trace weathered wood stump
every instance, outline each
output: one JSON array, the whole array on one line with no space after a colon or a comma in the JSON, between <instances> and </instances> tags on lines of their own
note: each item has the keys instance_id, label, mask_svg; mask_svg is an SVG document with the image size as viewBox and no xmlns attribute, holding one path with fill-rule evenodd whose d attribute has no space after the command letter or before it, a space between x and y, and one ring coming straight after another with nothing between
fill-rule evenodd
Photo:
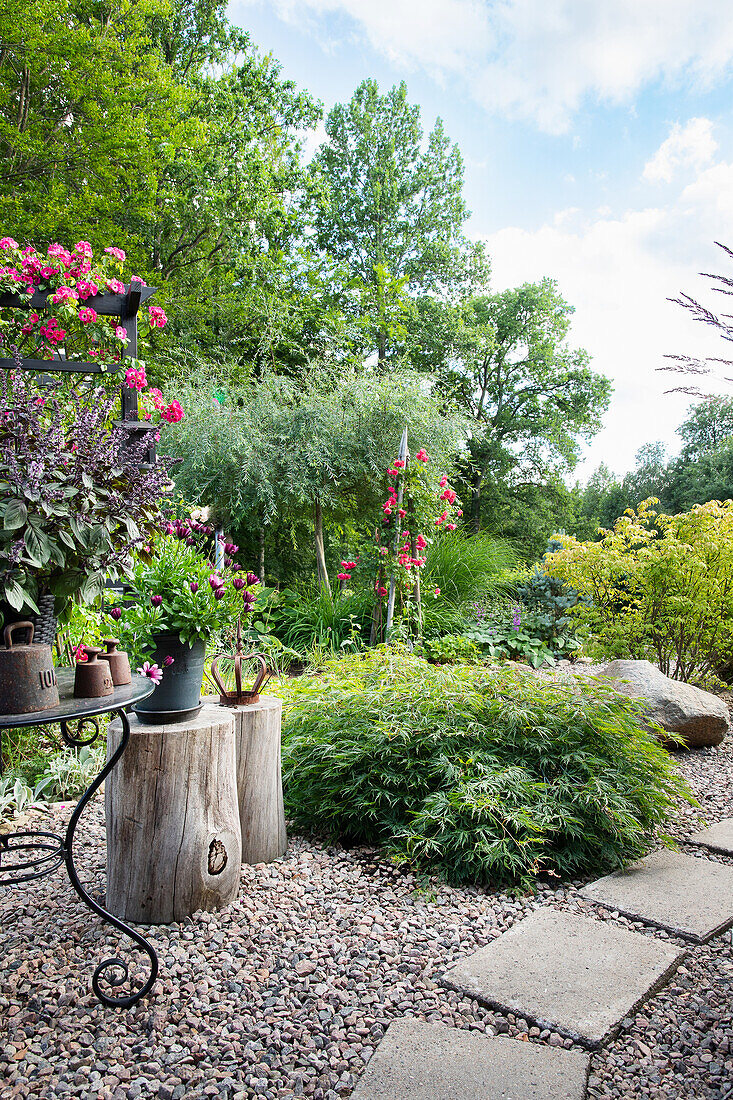
<instances>
[{"instance_id":1,"label":"weathered wood stump","mask_svg":"<svg viewBox=\"0 0 733 1100\"><path fill-rule=\"evenodd\" d=\"M287 846L287 838L284 813L281 771L281 736L282 702L275 698L264 695L257 703L234 710L238 797L242 844L242 862L252 864L271 861L284 853Z\"/></svg>"},{"instance_id":2,"label":"weathered wood stump","mask_svg":"<svg viewBox=\"0 0 733 1100\"><path fill-rule=\"evenodd\" d=\"M227 905L237 897L240 878L241 844L236 781L236 762L232 711L208 704L193 718L171 725L144 725L131 714L131 738L122 757L105 782L105 799L107 838L107 908L122 919L140 923L168 923L182 919L200 909L211 911ZM110 724L108 739L108 758L120 744L121 728L119 721Z\"/></svg>"}]
</instances>

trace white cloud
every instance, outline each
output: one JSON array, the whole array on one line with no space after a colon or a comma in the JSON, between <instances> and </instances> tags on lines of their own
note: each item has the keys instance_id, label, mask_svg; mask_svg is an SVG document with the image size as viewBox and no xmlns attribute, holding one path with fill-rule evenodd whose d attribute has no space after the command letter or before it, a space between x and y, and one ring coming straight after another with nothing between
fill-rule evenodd
<instances>
[{"instance_id":1,"label":"white cloud","mask_svg":"<svg viewBox=\"0 0 733 1100\"><path fill-rule=\"evenodd\" d=\"M582 472L584 476L602 460L620 474L633 466L635 452L645 442L662 438L674 453L680 442L674 433L692 399L688 395L664 393L682 381L679 376L654 370L664 365L666 353L687 353L698 358L725 355L725 347L712 329L694 322L684 310L666 300L684 290L718 308L722 305L697 273L702 270L733 274L724 255L713 244L714 238L733 245L733 164L721 164L706 170L667 205L631 210L616 218L605 213L588 218L576 210L560 211L550 223L533 232L513 226L487 237L497 290L548 276L555 278L564 297L575 307L570 339L590 352L594 368L611 378L616 390L602 429L589 448ZM703 378L701 388L731 393L731 386Z\"/></svg>"},{"instance_id":2,"label":"white cloud","mask_svg":"<svg viewBox=\"0 0 733 1100\"><path fill-rule=\"evenodd\" d=\"M507 116L531 119L547 132L566 132L575 113L587 100L627 104L646 85L661 80L698 88L710 87L730 70L733 57L733 18L728 0L494 0L490 3L479 0L268 0L280 18L300 27L305 26L332 45L334 16L344 17L351 28L391 61L405 68L421 67L440 79L452 76L465 83L473 97L488 109ZM232 14L257 0L231 0Z\"/></svg>"},{"instance_id":3,"label":"white cloud","mask_svg":"<svg viewBox=\"0 0 733 1100\"><path fill-rule=\"evenodd\" d=\"M648 182L671 182L679 169L690 166L699 171L702 167L710 162L718 148L718 144L712 134L713 124L708 118L692 118L684 127L677 123L672 127L669 135L645 166L643 176Z\"/></svg>"}]
</instances>

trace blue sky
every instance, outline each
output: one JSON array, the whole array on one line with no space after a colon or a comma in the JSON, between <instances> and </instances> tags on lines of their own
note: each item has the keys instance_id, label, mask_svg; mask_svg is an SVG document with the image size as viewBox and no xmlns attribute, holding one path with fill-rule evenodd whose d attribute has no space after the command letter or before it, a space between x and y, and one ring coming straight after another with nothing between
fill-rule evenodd
<instances>
[{"instance_id":1,"label":"blue sky","mask_svg":"<svg viewBox=\"0 0 733 1100\"><path fill-rule=\"evenodd\" d=\"M551 275L575 310L571 339L591 352L594 367L612 378L616 393L603 430L585 451L582 477L602 461L621 474L631 466L641 444L661 438L674 452L679 444L674 432L691 400L688 396L663 392L675 384L673 376L656 372L668 351L700 356L725 354L722 341L665 300L682 289L720 308L698 271L733 271L713 242L717 239L733 247L733 3L721 0L229 0L229 18L249 31L255 44L281 61L284 72L329 107L348 99L362 78L375 77L384 89L404 79L428 129L438 114L465 157L466 198L473 213L466 231L487 242L496 290ZM710 380L707 390L733 393L733 383Z\"/></svg>"}]
</instances>

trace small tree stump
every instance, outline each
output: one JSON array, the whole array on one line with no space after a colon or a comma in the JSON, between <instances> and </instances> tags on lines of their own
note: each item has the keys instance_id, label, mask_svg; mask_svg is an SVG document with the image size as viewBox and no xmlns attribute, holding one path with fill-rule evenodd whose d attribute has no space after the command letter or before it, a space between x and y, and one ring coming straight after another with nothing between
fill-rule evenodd
<instances>
[{"instance_id":1,"label":"small tree stump","mask_svg":"<svg viewBox=\"0 0 733 1100\"><path fill-rule=\"evenodd\" d=\"M237 781L242 842L242 863L254 864L271 861L285 853L287 838L284 813L281 770L281 731L282 705L281 700L264 695L257 703L234 709L236 754L237 760Z\"/></svg>"},{"instance_id":2,"label":"small tree stump","mask_svg":"<svg viewBox=\"0 0 733 1100\"><path fill-rule=\"evenodd\" d=\"M123 920L151 924L176 922L201 909L211 911L230 904L238 894L241 862L241 843L236 784L236 763L232 711L207 704L194 718L170 725L143 725L134 715L130 715L131 737L123 756L106 780L105 797L107 840L107 908ZM108 739L108 759L120 744L121 726L119 721L110 724Z\"/></svg>"}]
</instances>

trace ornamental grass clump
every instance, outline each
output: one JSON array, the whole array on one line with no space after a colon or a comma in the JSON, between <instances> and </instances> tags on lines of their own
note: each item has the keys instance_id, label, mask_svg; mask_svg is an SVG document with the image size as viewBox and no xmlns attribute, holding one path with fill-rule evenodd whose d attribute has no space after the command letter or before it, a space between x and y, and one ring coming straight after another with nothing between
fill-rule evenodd
<instances>
[{"instance_id":1,"label":"ornamental grass clump","mask_svg":"<svg viewBox=\"0 0 733 1100\"><path fill-rule=\"evenodd\" d=\"M382 649L332 662L320 678L305 678L284 686L283 766L287 812L296 827L349 843L380 844L399 862L441 874L455 883L528 884L540 874L555 874L567 879L620 866L645 852L654 838L671 843L659 830L679 798L692 798L667 753L644 727L639 705L598 681L544 679L507 665L495 668L435 667L419 658L393 650Z\"/></svg>"}]
</instances>

